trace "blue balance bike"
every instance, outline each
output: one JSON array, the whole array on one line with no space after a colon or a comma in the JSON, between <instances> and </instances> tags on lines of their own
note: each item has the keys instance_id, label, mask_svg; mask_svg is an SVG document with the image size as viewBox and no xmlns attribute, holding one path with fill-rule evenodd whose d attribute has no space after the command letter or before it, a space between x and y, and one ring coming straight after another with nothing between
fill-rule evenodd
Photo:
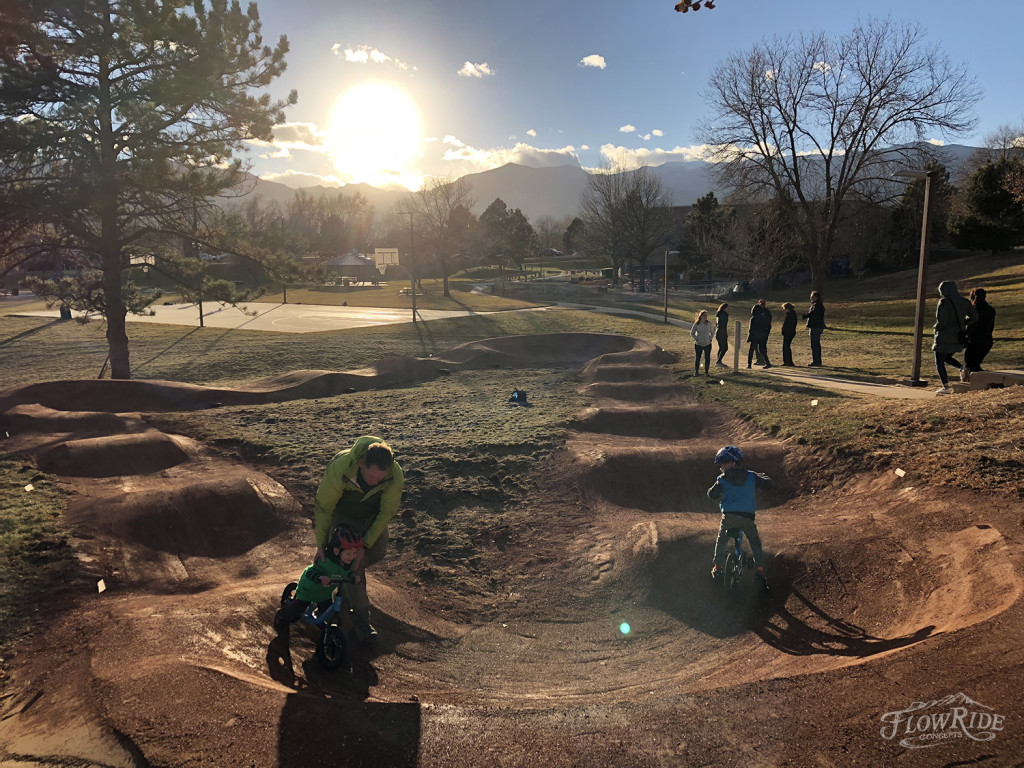
<instances>
[{"instance_id":1,"label":"blue balance bike","mask_svg":"<svg viewBox=\"0 0 1024 768\"><path fill-rule=\"evenodd\" d=\"M330 577L330 585L337 587L333 601L325 608L321 610L318 603L311 603L299 619L304 622L320 629L316 644L316 657L321 666L329 670L335 670L345 662L348 640L346 633L340 622L341 618L349 613L348 607L342 584L353 583L353 579L349 577ZM281 597L281 607L285 608L293 601L297 583L292 581L285 588Z\"/></svg>"}]
</instances>

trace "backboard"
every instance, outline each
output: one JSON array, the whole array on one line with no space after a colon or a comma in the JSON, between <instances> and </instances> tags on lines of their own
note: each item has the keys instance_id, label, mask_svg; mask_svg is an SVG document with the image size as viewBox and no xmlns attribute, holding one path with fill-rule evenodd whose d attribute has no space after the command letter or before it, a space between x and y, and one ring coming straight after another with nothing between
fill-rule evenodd
<instances>
[{"instance_id":1,"label":"backboard","mask_svg":"<svg viewBox=\"0 0 1024 768\"><path fill-rule=\"evenodd\" d=\"M373 256L378 268L383 271L388 265L399 265L399 249L395 248L375 248Z\"/></svg>"}]
</instances>

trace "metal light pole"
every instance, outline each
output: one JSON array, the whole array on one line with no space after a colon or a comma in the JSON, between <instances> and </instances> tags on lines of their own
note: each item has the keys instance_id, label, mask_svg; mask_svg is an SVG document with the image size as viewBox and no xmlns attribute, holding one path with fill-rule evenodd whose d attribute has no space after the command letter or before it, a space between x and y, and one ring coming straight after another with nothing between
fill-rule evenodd
<instances>
[{"instance_id":1,"label":"metal light pole","mask_svg":"<svg viewBox=\"0 0 1024 768\"><path fill-rule=\"evenodd\" d=\"M925 292L930 245L930 232L929 221L931 173L920 170L895 171L894 176L925 180L924 201L917 289L917 301L915 317L913 358L913 366L911 378L901 381L905 386L922 387L928 383L920 379L925 306Z\"/></svg>"},{"instance_id":2,"label":"metal light pole","mask_svg":"<svg viewBox=\"0 0 1024 768\"><path fill-rule=\"evenodd\" d=\"M405 211L404 213L410 217L410 250L409 254L410 260L410 269L406 270L410 276L411 284L412 316L413 322L416 322L417 309L416 308L416 284L414 258L414 211Z\"/></svg>"},{"instance_id":3,"label":"metal light pole","mask_svg":"<svg viewBox=\"0 0 1024 768\"><path fill-rule=\"evenodd\" d=\"M666 249L665 253L663 278L664 284L664 323L668 324L668 259L670 254L675 254L676 256L679 252Z\"/></svg>"}]
</instances>

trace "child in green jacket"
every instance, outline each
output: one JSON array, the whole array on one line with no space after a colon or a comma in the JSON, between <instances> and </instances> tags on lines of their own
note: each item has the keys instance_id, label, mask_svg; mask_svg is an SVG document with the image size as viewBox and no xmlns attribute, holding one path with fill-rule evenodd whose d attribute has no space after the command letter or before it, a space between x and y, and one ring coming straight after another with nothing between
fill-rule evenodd
<instances>
[{"instance_id":1,"label":"child in green jacket","mask_svg":"<svg viewBox=\"0 0 1024 768\"><path fill-rule=\"evenodd\" d=\"M356 529L346 525L338 525L332 530L324 553L325 557L306 567L299 578L293 599L276 612L273 626L279 634L287 635L290 624L300 618L311 603L322 604L332 602L336 586L331 583L331 578L353 579L351 583L344 583L337 587L345 591L348 602L352 605L352 598L349 591L362 576L357 571L362 563L364 552L363 538Z\"/></svg>"}]
</instances>

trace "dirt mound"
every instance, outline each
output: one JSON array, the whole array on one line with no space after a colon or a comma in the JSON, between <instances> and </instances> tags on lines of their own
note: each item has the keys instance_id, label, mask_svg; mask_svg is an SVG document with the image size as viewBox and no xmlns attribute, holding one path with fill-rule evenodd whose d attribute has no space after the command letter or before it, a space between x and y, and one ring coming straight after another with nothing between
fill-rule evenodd
<instances>
[{"instance_id":1,"label":"dirt mound","mask_svg":"<svg viewBox=\"0 0 1024 768\"><path fill-rule=\"evenodd\" d=\"M181 438L174 438L151 428L147 432L68 440L43 450L36 457L37 464L43 471L66 476L101 477L147 474L169 468L189 460L186 441Z\"/></svg>"},{"instance_id":2,"label":"dirt mound","mask_svg":"<svg viewBox=\"0 0 1024 768\"><path fill-rule=\"evenodd\" d=\"M706 511L712 506L705 493L717 475L712 460L722 442L703 439L692 439L675 443L654 443L632 446L606 445L596 458L593 454L593 445L588 440L581 441L588 455L583 461L580 484L586 497L597 497L617 506L650 512L679 512ZM773 478L773 488L760 496L765 506L773 506L783 502L793 490L785 471L786 448L781 443L763 442L755 445L742 445L747 466Z\"/></svg>"},{"instance_id":3,"label":"dirt mound","mask_svg":"<svg viewBox=\"0 0 1024 768\"><path fill-rule=\"evenodd\" d=\"M127 546L142 546L150 549L182 555L221 557L236 555L249 550L281 533L286 524L277 498L280 494L269 495L255 476L236 475L224 478L194 479L191 483L172 488L139 488L118 498L105 497L88 499L72 505L67 512L67 521L78 535L107 535Z\"/></svg>"},{"instance_id":4,"label":"dirt mound","mask_svg":"<svg viewBox=\"0 0 1024 768\"><path fill-rule=\"evenodd\" d=\"M601 365L599 366L588 366L583 373L584 377L596 382L645 382L671 379L671 374L667 369L645 365Z\"/></svg>"},{"instance_id":5,"label":"dirt mound","mask_svg":"<svg viewBox=\"0 0 1024 768\"><path fill-rule=\"evenodd\" d=\"M436 376L453 368L518 367L534 365L577 365L605 353L623 353L662 358L666 353L659 347L639 339L609 334L567 333L562 334L512 336L458 345L433 358L385 358L369 369L345 373L316 370L303 370L264 379L246 388L209 387L156 380L89 380L42 382L0 392L0 414L9 414L13 408L29 403L60 411L85 410L96 412L157 411L191 411L223 406L259 404L333 396L349 392L409 384Z\"/></svg>"},{"instance_id":6,"label":"dirt mound","mask_svg":"<svg viewBox=\"0 0 1024 768\"><path fill-rule=\"evenodd\" d=\"M709 409L704 406L682 405L657 405L635 406L620 405L614 407L588 408L569 424L572 428L585 431L628 436L643 436L661 439L686 439L702 437L717 427L717 420L709 418Z\"/></svg>"},{"instance_id":7,"label":"dirt mound","mask_svg":"<svg viewBox=\"0 0 1024 768\"><path fill-rule=\"evenodd\" d=\"M85 411L59 411L36 404L24 404L13 407L0 415L0 429L6 430L11 435L27 432L48 434L53 433L92 433L111 434L145 430L149 427L141 421L138 414L120 414Z\"/></svg>"},{"instance_id":8,"label":"dirt mound","mask_svg":"<svg viewBox=\"0 0 1024 768\"><path fill-rule=\"evenodd\" d=\"M570 342L604 356L585 392L596 400L555 458L524 472L522 510L501 509L500 520L451 530L465 541L465 559L411 571L409 552L430 553L439 529L430 524L469 502L443 497L392 540L395 548L368 583L381 638L375 652L353 647L348 665L330 674L313 662L314 634L297 626L286 643L269 627L283 587L309 562L309 521L283 487L248 468L205 454L151 475L68 479L74 492L67 516L84 569L111 578L111 590L70 595L70 611L48 613L39 641L19 655L14 694L0 702L0 761L28 765L193 765L204 763L273 766L340 765L469 766L542 762L554 768L579 765L846 764L1010 762L1021 753L1022 736L1008 727L994 741L941 744L934 750L905 750L879 736L880 714L963 690L979 698L988 712L1013 713L1024 677L1018 639L1024 623L1020 504L916 487L895 475L868 477L806 497L786 467L811 465L798 447L765 439L713 409L695 408L684 385L664 379L663 352L614 337L582 340L568 334L547 340L517 337L464 345L447 360L434 359L422 369L548 360ZM715 477L714 451L726 442L742 446L749 466L772 476L779 487L761 498L758 520L773 589L768 597L749 587L731 598L708 575L719 515L704 493ZM258 384L270 391L341 383L328 372L296 372ZM420 362L394 357L366 373L413 377ZM501 538L486 535L493 524L505 527Z\"/></svg>"},{"instance_id":9,"label":"dirt mound","mask_svg":"<svg viewBox=\"0 0 1024 768\"><path fill-rule=\"evenodd\" d=\"M684 385L673 382L621 382L613 383L599 382L586 385L580 392L595 399L617 400L625 402L678 401L685 400L689 392Z\"/></svg>"}]
</instances>

